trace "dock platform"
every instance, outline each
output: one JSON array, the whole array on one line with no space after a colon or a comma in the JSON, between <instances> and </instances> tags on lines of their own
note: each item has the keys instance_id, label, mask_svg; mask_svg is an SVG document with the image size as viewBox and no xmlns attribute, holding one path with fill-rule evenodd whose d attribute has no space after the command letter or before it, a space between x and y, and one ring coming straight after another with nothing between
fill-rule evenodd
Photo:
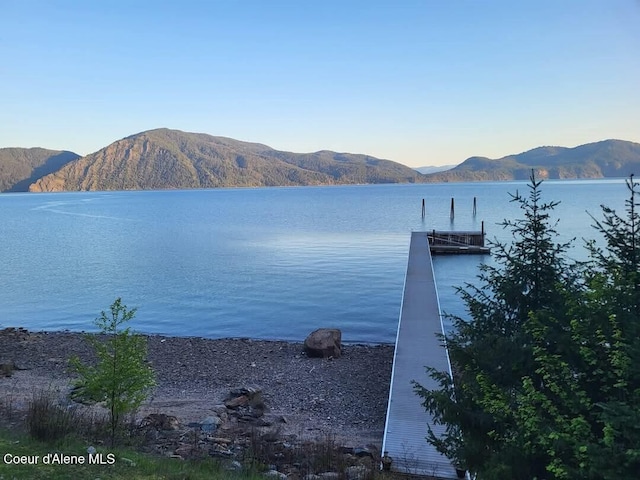
<instances>
[{"instance_id":1,"label":"dock platform","mask_svg":"<svg viewBox=\"0 0 640 480\"><path fill-rule=\"evenodd\" d=\"M485 246L485 234L484 229L481 231L439 231L433 230L426 233L428 238L431 254L486 254L490 253L490 248Z\"/></svg>"},{"instance_id":2,"label":"dock platform","mask_svg":"<svg viewBox=\"0 0 640 480\"><path fill-rule=\"evenodd\" d=\"M412 475L423 475L443 479L457 479L456 471L448 459L436 451L426 440L428 423L437 434L444 432L444 427L432 424L432 418L421 405L421 398L415 394L411 382L415 380L428 389L439 387L426 373L425 366L431 366L440 371L451 371L448 355L437 335L444 333L430 250L427 232L413 232L411 236L407 268L394 357L387 415L382 449L392 458L391 470Z\"/></svg>"}]
</instances>

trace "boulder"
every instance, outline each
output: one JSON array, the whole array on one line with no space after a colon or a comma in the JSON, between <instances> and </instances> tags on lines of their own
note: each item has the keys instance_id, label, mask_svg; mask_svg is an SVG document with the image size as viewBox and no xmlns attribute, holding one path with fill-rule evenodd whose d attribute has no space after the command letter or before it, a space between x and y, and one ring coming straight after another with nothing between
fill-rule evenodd
<instances>
[{"instance_id":1,"label":"boulder","mask_svg":"<svg viewBox=\"0 0 640 480\"><path fill-rule=\"evenodd\" d=\"M341 331L338 329L332 329L322 328L314 331L305 339L304 346L305 352L309 357L334 358L339 358L341 355Z\"/></svg>"}]
</instances>

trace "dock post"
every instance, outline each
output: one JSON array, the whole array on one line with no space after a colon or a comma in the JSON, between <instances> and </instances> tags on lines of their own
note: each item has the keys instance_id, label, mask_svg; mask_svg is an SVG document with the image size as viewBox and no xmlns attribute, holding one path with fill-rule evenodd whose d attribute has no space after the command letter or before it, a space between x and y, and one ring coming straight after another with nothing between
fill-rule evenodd
<instances>
[{"instance_id":1,"label":"dock post","mask_svg":"<svg viewBox=\"0 0 640 480\"><path fill-rule=\"evenodd\" d=\"M473 215L475 218L476 214L476 198L474 195L473 200Z\"/></svg>"},{"instance_id":2,"label":"dock post","mask_svg":"<svg viewBox=\"0 0 640 480\"><path fill-rule=\"evenodd\" d=\"M422 217L424 220L425 216L425 200L423 197L422 202Z\"/></svg>"},{"instance_id":3,"label":"dock post","mask_svg":"<svg viewBox=\"0 0 640 480\"><path fill-rule=\"evenodd\" d=\"M482 233L481 242L482 242L481 246L484 247L485 245L485 236L484 225L484 221L481 221L481 235Z\"/></svg>"},{"instance_id":4,"label":"dock post","mask_svg":"<svg viewBox=\"0 0 640 480\"><path fill-rule=\"evenodd\" d=\"M455 215L454 208L454 199L452 196L451 200L450 215L450 219L453 220Z\"/></svg>"}]
</instances>

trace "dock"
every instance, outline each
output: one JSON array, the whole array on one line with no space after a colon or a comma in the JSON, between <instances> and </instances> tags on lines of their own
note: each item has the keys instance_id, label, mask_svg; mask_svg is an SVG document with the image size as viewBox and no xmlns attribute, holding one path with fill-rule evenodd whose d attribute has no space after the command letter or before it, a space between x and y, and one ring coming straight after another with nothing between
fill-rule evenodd
<instances>
[{"instance_id":1,"label":"dock","mask_svg":"<svg viewBox=\"0 0 640 480\"><path fill-rule=\"evenodd\" d=\"M437 240L439 232L412 232L394 356L386 422L383 440L383 450L392 459L391 471L415 475L423 475L443 479L457 479L456 471L449 460L438 452L426 440L428 423L437 435L444 432L444 426L433 425L432 418L421 404L421 398L414 393L411 381L415 380L428 389L434 389L440 386L426 374L425 366L433 367L440 371L451 371L448 354L437 334L444 333L432 262L430 236Z\"/></svg>"},{"instance_id":2,"label":"dock","mask_svg":"<svg viewBox=\"0 0 640 480\"><path fill-rule=\"evenodd\" d=\"M433 230L427 233L429 243L430 251L433 255L440 254L486 254L490 253L490 248L485 246L485 233L483 227L482 231L439 231Z\"/></svg>"}]
</instances>

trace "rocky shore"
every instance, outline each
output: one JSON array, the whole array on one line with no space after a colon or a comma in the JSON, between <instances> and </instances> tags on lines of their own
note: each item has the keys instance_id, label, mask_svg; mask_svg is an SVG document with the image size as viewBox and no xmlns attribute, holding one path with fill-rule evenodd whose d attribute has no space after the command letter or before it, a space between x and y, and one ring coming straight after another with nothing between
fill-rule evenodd
<instances>
[{"instance_id":1,"label":"rocky shore","mask_svg":"<svg viewBox=\"0 0 640 480\"><path fill-rule=\"evenodd\" d=\"M341 357L336 359L308 358L301 343L240 339L215 339L148 336L148 359L156 374L157 385L139 413L141 418L149 414L173 416L182 425L195 425L218 413L232 392L244 388L259 389L266 419L277 419L282 434L304 439L319 439L330 435L342 444L354 446L371 445L379 450L382 441L394 349L393 345L343 345ZM86 361L91 361L92 352L83 334L66 332L30 332L20 329L0 330L0 361L13 363L16 368L9 376L0 378L0 400L18 407L24 404L36 390L55 389L63 393L69 389L72 378L67 359L75 355Z\"/></svg>"}]
</instances>

